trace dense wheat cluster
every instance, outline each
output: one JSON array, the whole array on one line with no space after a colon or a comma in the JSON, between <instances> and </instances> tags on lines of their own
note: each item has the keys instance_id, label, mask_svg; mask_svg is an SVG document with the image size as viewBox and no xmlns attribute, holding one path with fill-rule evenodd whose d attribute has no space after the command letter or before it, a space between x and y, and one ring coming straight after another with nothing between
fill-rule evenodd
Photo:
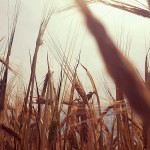
<instances>
[{"instance_id":1,"label":"dense wheat cluster","mask_svg":"<svg viewBox=\"0 0 150 150\"><path fill-rule=\"evenodd\" d=\"M98 2L144 17L150 18L149 7L139 2L141 7L126 3L121 1L111 0L99 0L95 1L89 0L78 0L70 6L66 6L65 8L53 11L51 9L42 19L35 45L34 55L31 62L31 71L30 78L27 85L24 85L22 80L15 68L11 67L10 60L17 23L19 15L20 5L20 0L16 1L13 19L5 52L0 58L1 65L0 72L0 150L139 150L150 149L150 134L149 129L150 123L149 119L150 111L150 96L149 92L150 84L149 59L149 52L148 50L145 59L145 81L140 77L137 71L127 58L120 52L109 36L105 28L98 19L96 19L90 10L87 5ZM99 94L99 90L90 72L80 61L80 56L75 64L71 65L70 62L70 58L63 52L59 48L55 39L52 39L50 43L50 48L56 51L61 70L56 82L52 76L57 75L51 69L49 62L49 58L47 55L47 72L42 82L42 86L38 84L36 72L37 56L41 46L44 42L43 37L51 17L55 13L59 13L63 11L67 11L76 7L79 7L81 12L85 18L85 24L95 39L108 72L114 81L115 85L116 97L105 87L108 94L112 101L112 103L104 109L102 109L102 101ZM80 80L82 78L78 74L78 67L81 67L85 72L91 86L91 90L87 92L85 87ZM6 38L0 36L0 45Z\"/></svg>"}]
</instances>

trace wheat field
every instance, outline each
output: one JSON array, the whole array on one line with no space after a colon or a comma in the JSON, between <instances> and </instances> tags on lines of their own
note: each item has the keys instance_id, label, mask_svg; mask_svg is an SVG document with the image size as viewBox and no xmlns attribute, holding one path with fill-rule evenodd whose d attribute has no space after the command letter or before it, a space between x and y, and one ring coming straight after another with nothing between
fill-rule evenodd
<instances>
[{"instance_id":1,"label":"wheat field","mask_svg":"<svg viewBox=\"0 0 150 150\"><path fill-rule=\"evenodd\" d=\"M19 15L21 0L16 0L14 13L5 51L0 56L0 61L1 65L0 72L0 150L150 150L150 133L149 129L150 125L149 117L150 113L150 92L149 51L145 54L145 66L143 66L145 73L145 79L140 76L136 68L124 54L119 49L116 44L111 38L106 28L101 22L93 13L88 6L93 3L102 3L107 6L150 19L149 5L150 1L146 1L147 6L141 8L118 0L76 0L71 5L59 10L49 10L47 14L43 16L38 30L33 57L29 53L30 66L29 70L31 70L27 83L24 83L19 71L11 64L10 60L13 49L14 39ZM75 64L72 65L69 54L62 52L56 39L51 39L47 44L57 58L56 58L61 69L58 75L51 68L50 59L48 53L45 59L47 63L46 65L47 71L40 86L37 76L37 68L38 56L41 47L44 43L44 37L48 24L51 20L53 13L59 13L63 11L68 11L77 7L84 19L85 27L93 37L98 47L98 52L102 58L108 73L115 84L115 94L111 93L107 87L104 87L111 100L111 104L103 108L103 104L97 84L88 68L80 61L80 54ZM87 92L86 87L82 82L78 72L79 66L83 69L91 87L90 92ZM0 36L0 45L7 38ZM56 81L56 74L58 80Z\"/></svg>"}]
</instances>

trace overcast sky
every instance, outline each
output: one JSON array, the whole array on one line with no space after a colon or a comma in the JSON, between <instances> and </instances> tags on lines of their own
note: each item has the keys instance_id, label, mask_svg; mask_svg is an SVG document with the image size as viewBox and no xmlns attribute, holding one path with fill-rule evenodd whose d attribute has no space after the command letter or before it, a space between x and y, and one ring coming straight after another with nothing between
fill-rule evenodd
<instances>
[{"instance_id":1,"label":"overcast sky","mask_svg":"<svg viewBox=\"0 0 150 150\"><path fill-rule=\"evenodd\" d=\"M100 73L104 71L103 63L97 49L95 42L85 26L83 17L78 9L74 9L58 13L53 15L50 21L46 31L45 36L43 40L43 44L39 52L38 58L37 73L39 80L43 77L47 70L46 63L47 50L51 56L51 64L56 73L58 69L58 65L55 60L51 51L47 46L46 39L51 36L57 39L58 42L61 46L64 50L68 42L68 50L70 47L72 38L75 36L74 40L75 44L71 48L73 54L72 63L74 63L78 57L79 52L81 48L81 61L90 71L93 76L97 79ZM129 58L136 66L141 74L144 72L144 61L146 52L149 47L150 39L150 20L145 18L128 13L117 9L100 4L90 5L93 12L103 23L108 31L108 32L118 46L124 51L127 40L129 40L130 46L130 53ZM21 67L24 74L30 74L29 65L29 49L33 57L36 40L41 19L42 13L44 8L42 0L21 0L20 12L16 31L13 48L11 59L11 62L16 65ZM8 15L10 23L14 6L14 0L0 0L0 16L1 20L0 27L0 38L5 37L4 41L8 40L7 39L8 27ZM71 1L67 0L55 0L55 3L53 7L59 9L68 6ZM50 1L45 6L51 5ZM78 73L82 76L82 70ZM70 36L68 40L68 33L70 33ZM3 52L4 48L3 46L1 53ZM2 42L0 46L2 47Z\"/></svg>"}]
</instances>

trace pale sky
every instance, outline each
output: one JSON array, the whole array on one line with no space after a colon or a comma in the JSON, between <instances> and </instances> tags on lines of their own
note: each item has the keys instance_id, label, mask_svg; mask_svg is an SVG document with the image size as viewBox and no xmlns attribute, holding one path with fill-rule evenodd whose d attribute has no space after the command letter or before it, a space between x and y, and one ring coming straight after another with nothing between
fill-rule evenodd
<instances>
[{"instance_id":1,"label":"pale sky","mask_svg":"<svg viewBox=\"0 0 150 150\"><path fill-rule=\"evenodd\" d=\"M121 43L122 50L124 49L128 36L131 43L129 59L135 64L141 74L145 73L144 72L144 62L146 51L149 47L150 39L150 20L142 17L138 16L110 7L100 4L90 5L93 12L103 23L108 31L108 32L115 42ZM71 44L71 40L73 37L75 29L77 29L76 35L76 42L74 46L74 51L73 55L72 62L75 62L81 47L81 61L89 70L96 80L98 79L100 73L105 72L101 58L97 50L97 47L92 37L85 26L83 17L78 9L74 9L55 14L53 15L50 21L45 35L44 40L50 37L49 34L53 36L58 40L64 50L66 43ZM37 36L43 9L43 0L21 0L21 4L19 17L16 31L13 49L11 58L11 62L16 65L21 66L24 75L30 74L29 65L29 49L30 49L32 56L34 51L36 39ZM14 1L9 0L0 0L0 16L1 20L0 27L0 38L5 36L7 40L8 22L8 15L11 21L11 16L14 6ZM47 70L46 63L46 59L47 51L51 54L51 52L44 41L42 47L39 52L37 66L37 71L38 79L42 79ZM68 6L71 1L67 0L55 0L54 7L61 8ZM52 54L51 57L51 64L57 76L58 66ZM68 41L67 37L68 33L70 33L70 37ZM79 75L83 75L83 71L79 71ZM9 1L9 10L7 16L8 2ZM5 47L3 47L0 53L1 55ZM0 47L3 46L1 42ZM48 4L50 5L50 1ZM117 34L119 37L118 39Z\"/></svg>"}]
</instances>

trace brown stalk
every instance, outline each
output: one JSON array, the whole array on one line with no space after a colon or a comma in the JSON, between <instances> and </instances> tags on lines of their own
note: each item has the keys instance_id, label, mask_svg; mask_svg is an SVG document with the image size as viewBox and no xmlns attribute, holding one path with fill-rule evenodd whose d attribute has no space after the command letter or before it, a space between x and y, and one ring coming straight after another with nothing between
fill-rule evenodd
<instances>
[{"instance_id":1,"label":"brown stalk","mask_svg":"<svg viewBox=\"0 0 150 150\"><path fill-rule=\"evenodd\" d=\"M87 7L83 1L77 0L78 3L85 17L87 26L92 34L94 36L104 61L107 69L109 73L114 80L119 86L125 94L129 101L131 105L136 111L143 119L150 127L149 113L150 115L150 97L148 89L145 86L141 80L135 69L127 59L120 52L107 33L104 27L101 23L101 22L96 19L91 12Z\"/></svg>"},{"instance_id":2,"label":"brown stalk","mask_svg":"<svg viewBox=\"0 0 150 150\"><path fill-rule=\"evenodd\" d=\"M150 137L150 131L149 126L148 128L145 122L143 122L143 148L147 150L150 149L150 141L149 143ZM146 87L150 89L150 78L149 65L149 61L148 63L149 59L149 56L148 58L149 52L150 51L148 51L145 58L145 85L148 86Z\"/></svg>"},{"instance_id":3,"label":"brown stalk","mask_svg":"<svg viewBox=\"0 0 150 150\"><path fill-rule=\"evenodd\" d=\"M4 130L4 131L16 139L20 142L21 142L21 139L19 135L17 134L19 133L17 133L8 127L3 124L0 124L0 129Z\"/></svg>"},{"instance_id":4,"label":"brown stalk","mask_svg":"<svg viewBox=\"0 0 150 150\"><path fill-rule=\"evenodd\" d=\"M10 31L10 36L8 40L8 47L6 59L6 64L5 66L6 66L2 79L1 83L0 98L0 110L1 112L4 108L4 105L5 101L6 91L8 76L9 61L12 49L12 47L14 39L16 29L18 17L19 11L20 2L21 1L17 0L15 6L16 4L16 9L15 7L14 13L11 32ZM3 63L5 64L4 62L2 62L2 60L0 61Z\"/></svg>"},{"instance_id":5,"label":"brown stalk","mask_svg":"<svg viewBox=\"0 0 150 150\"><path fill-rule=\"evenodd\" d=\"M29 111L29 114L27 122L27 130L25 136L24 144L24 150L28 149L25 146L26 145L29 145L27 144L28 142L29 135L30 129L30 122L32 111L32 103L34 87L35 82L36 68L37 58L39 49L42 43L42 39L47 26L52 14L52 10L47 16L45 19L43 19L42 23L41 23L38 35L36 42L36 45L34 54L32 63L31 68L31 73L29 82L26 97L25 95L24 101L25 113L27 110L27 106L29 94L30 93Z\"/></svg>"},{"instance_id":6,"label":"brown stalk","mask_svg":"<svg viewBox=\"0 0 150 150\"><path fill-rule=\"evenodd\" d=\"M8 65L6 61L1 58L0 57L0 62L7 68L11 71L16 74L14 70Z\"/></svg>"},{"instance_id":7,"label":"brown stalk","mask_svg":"<svg viewBox=\"0 0 150 150\"><path fill-rule=\"evenodd\" d=\"M41 96L43 99L45 96L46 90L48 82L48 72L45 77L45 78L42 91Z\"/></svg>"},{"instance_id":8,"label":"brown stalk","mask_svg":"<svg viewBox=\"0 0 150 150\"><path fill-rule=\"evenodd\" d=\"M40 149L42 149L40 150L45 149L45 145L46 131L48 126L47 125L48 108L48 100L50 97L50 78L51 78L49 67L48 70L48 84L46 98L45 109L44 109L43 124L41 134L41 142Z\"/></svg>"},{"instance_id":9,"label":"brown stalk","mask_svg":"<svg viewBox=\"0 0 150 150\"><path fill-rule=\"evenodd\" d=\"M68 139L66 139L68 132L69 120L71 109L72 106L70 105L69 104L68 109L66 121L66 129L64 135L64 145L63 149L65 150L66 146L66 142L68 142L66 140ZM69 103L71 103L73 100L74 93L75 89L76 77L76 69L73 77L73 78L71 90L69 99Z\"/></svg>"},{"instance_id":10,"label":"brown stalk","mask_svg":"<svg viewBox=\"0 0 150 150\"><path fill-rule=\"evenodd\" d=\"M150 7L150 0L146 0L148 1L149 9Z\"/></svg>"},{"instance_id":11,"label":"brown stalk","mask_svg":"<svg viewBox=\"0 0 150 150\"><path fill-rule=\"evenodd\" d=\"M96 86L93 78L92 77L92 76L86 67L84 67L81 63L81 65L85 70L89 78L93 88L94 91L94 95L95 94L97 99L98 107L99 116L101 116L101 107L100 100ZM100 137L101 135L99 143L100 147L101 148L102 148L103 142L102 126L104 124L103 120L104 119L100 120L100 126L101 130Z\"/></svg>"},{"instance_id":12,"label":"brown stalk","mask_svg":"<svg viewBox=\"0 0 150 150\"><path fill-rule=\"evenodd\" d=\"M1 43L5 37L2 37L0 40Z\"/></svg>"},{"instance_id":13,"label":"brown stalk","mask_svg":"<svg viewBox=\"0 0 150 150\"><path fill-rule=\"evenodd\" d=\"M94 92L94 94L96 95L98 106L98 111L100 116L101 114L101 107L100 100L96 86L94 80L92 76L86 67L81 64L81 65L85 70L87 74L87 75L89 78L93 88Z\"/></svg>"}]
</instances>

